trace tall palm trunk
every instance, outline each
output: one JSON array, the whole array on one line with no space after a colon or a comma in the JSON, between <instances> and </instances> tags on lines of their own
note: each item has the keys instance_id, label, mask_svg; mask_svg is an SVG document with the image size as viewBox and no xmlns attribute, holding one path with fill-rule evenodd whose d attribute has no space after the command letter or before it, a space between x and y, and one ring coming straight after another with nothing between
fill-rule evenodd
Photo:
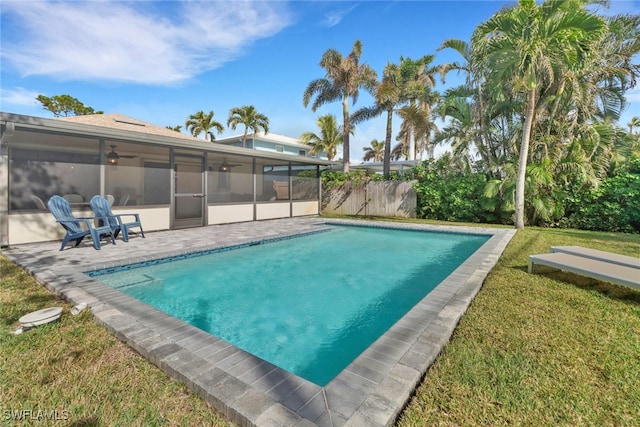
<instances>
[{"instance_id":1,"label":"tall palm trunk","mask_svg":"<svg viewBox=\"0 0 640 427\"><path fill-rule=\"evenodd\" d=\"M243 141L242 139L243 144L243 148L246 148L246 143L248 135L248 128L245 128L245 130L243 136Z\"/></svg>"},{"instance_id":2,"label":"tall palm trunk","mask_svg":"<svg viewBox=\"0 0 640 427\"><path fill-rule=\"evenodd\" d=\"M350 141L349 137L350 131L350 124L348 102L348 95L343 98L343 137L343 173L349 173L350 159L350 147L349 145Z\"/></svg>"},{"instance_id":3,"label":"tall palm trunk","mask_svg":"<svg viewBox=\"0 0 640 427\"><path fill-rule=\"evenodd\" d=\"M519 156L518 171L516 186L515 208L516 218L516 229L524 229L524 215L525 193L525 182L530 138L534 117L536 89L535 88L527 90L527 107Z\"/></svg>"},{"instance_id":4,"label":"tall palm trunk","mask_svg":"<svg viewBox=\"0 0 640 427\"><path fill-rule=\"evenodd\" d=\"M384 151L383 166L383 175L386 179L390 174L390 168L391 146L392 129L392 125L393 107L387 111L386 131Z\"/></svg>"}]
</instances>

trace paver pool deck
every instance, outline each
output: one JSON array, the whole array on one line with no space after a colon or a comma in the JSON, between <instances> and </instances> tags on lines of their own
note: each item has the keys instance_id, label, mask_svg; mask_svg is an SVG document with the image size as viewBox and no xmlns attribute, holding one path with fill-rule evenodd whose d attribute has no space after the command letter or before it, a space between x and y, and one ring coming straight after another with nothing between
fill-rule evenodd
<instances>
[{"instance_id":1,"label":"paver pool deck","mask_svg":"<svg viewBox=\"0 0 640 427\"><path fill-rule=\"evenodd\" d=\"M459 320L481 287L484 280L515 233L515 229L498 229L331 219L304 217L232 224L182 230L150 232L143 238L135 236L127 243L117 238L117 245L104 242L100 251L95 251L88 238L78 247L59 251L60 242L15 245L1 253L34 275L37 280L73 304L88 303L96 320L170 376L182 382L230 420L240 425L273 426L392 426L430 366L450 338ZM250 354L228 343L103 284L83 273L103 269L206 250L257 242L321 230L334 223L491 235L488 241L329 383L321 387Z\"/></svg>"}]
</instances>

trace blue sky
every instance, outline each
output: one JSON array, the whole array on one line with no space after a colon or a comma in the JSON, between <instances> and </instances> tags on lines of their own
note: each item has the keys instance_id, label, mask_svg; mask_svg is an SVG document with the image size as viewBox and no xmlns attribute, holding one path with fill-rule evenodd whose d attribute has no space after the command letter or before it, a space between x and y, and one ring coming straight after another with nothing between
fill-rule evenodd
<instances>
[{"instance_id":1,"label":"blue sky","mask_svg":"<svg viewBox=\"0 0 640 427\"><path fill-rule=\"evenodd\" d=\"M331 47L347 55L358 38L363 44L362 60L380 73L388 61L398 62L400 56L418 58L426 54L436 54L434 64L459 60L457 54L447 51L435 52L443 40L450 38L468 40L475 27L509 2L501 1L230 1L43 1L1 0L1 54L0 111L52 118L34 98L41 93L47 96L68 94L97 110L122 114L162 126L183 124L188 116L200 110L215 112L215 119L226 125L229 108L251 104L270 119L270 132L296 137L306 131L317 131L316 118L329 112L341 116L340 104L327 105L314 112L302 105L302 95L309 82L325 75L318 63L323 53ZM358 162L372 139L384 140L384 118L379 118L358 126L352 140L351 159ZM608 13L640 13L640 0L612 0ZM640 87L627 93L630 103L621 120L623 127L633 115L640 115ZM363 92L352 110L372 104L371 98ZM226 130L219 138L242 133ZM455 75L447 83L456 84ZM436 91L445 87L439 81Z\"/></svg>"}]
</instances>

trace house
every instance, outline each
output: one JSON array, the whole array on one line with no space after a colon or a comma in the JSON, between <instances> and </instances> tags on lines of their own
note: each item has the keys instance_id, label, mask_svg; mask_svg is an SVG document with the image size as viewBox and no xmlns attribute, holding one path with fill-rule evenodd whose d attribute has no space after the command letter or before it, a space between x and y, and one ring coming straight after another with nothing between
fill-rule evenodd
<instances>
[{"instance_id":1,"label":"house","mask_svg":"<svg viewBox=\"0 0 640 427\"><path fill-rule=\"evenodd\" d=\"M250 133L247 135L246 148L253 149L259 151L264 151L306 157L314 157L326 159L326 153L315 154L311 152L312 147L302 143L297 139L278 134L257 132L259 133ZM216 139L216 144L220 144L238 147L243 147L243 135Z\"/></svg>"},{"instance_id":2,"label":"house","mask_svg":"<svg viewBox=\"0 0 640 427\"><path fill-rule=\"evenodd\" d=\"M404 176L404 173L411 171L414 167L419 166L421 162L417 160L397 160L390 162L390 172L397 172L399 176ZM382 174L383 170L383 162L363 162L360 164L353 164L349 167L353 170L362 169L373 173Z\"/></svg>"},{"instance_id":3,"label":"house","mask_svg":"<svg viewBox=\"0 0 640 427\"><path fill-rule=\"evenodd\" d=\"M91 216L88 203L93 195L113 196L115 213L138 212L146 230L162 230L318 214L320 210L320 170L332 164L328 161L300 155L294 157L283 152L243 148L228 144L211 143L168 129L116 114L92 115L51 119L0 112L0 246L60 239L64 233L46 208L46 202L53 195L66 195L73 200L72 207L79 216Z\"/></svg>"}]
</instances>

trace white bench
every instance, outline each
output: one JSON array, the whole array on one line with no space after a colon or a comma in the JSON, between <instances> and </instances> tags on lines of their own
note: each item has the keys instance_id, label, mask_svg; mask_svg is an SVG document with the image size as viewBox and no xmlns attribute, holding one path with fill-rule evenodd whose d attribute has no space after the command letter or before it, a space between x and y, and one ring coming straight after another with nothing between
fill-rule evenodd
<instances>
[{"instance_id":1,"label":"white bench","mask_svg":"<svg viewBox=\"0 0 640 427\"><path fill-rule=\"evenodd\" d=\"M529 256L528 269L529 273L533 273L534 265L542 265L570 272L595 279L633 288L640 291L640 269L636 268L566 253L555 252L557 253L540 254Z\"/></svg>"},{"instance_id":2,"label":"white bench","mask_svg":"<svg viewBox=\"0 0 640 427\"><path fill-rule=\"evenodd\" d=\"M557 252L570 254L607 262L640 269L640 257L636 257L623 255L579 246L551 246L551 252ZM640 254L640 247L639 249L639 256Z\"/></svg>"}]
</instances>

